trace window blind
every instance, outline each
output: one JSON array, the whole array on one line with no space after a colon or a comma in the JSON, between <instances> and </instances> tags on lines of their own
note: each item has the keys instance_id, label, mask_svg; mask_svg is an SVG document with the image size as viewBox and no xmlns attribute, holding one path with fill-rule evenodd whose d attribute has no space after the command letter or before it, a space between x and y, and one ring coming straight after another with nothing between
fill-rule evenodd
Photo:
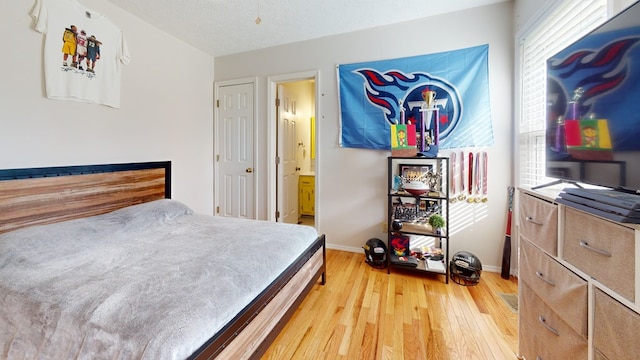
<instances>
[{"instance_id":1,"label":"window blind","mask_svg":"<svg viewBox=\"0 0 640 360\"><path fill-rule=\"evenodd\" d=\"M518 131L518 171L517 182L519 186L533 186L543 184L553 180L545 177L545 136L546 114L546 63L547 59L595 28L607 19L607 0L565 0L559 2L557 6L548 12L519 41L520 65L520 105Z\"/></svg>"}]
</instances>

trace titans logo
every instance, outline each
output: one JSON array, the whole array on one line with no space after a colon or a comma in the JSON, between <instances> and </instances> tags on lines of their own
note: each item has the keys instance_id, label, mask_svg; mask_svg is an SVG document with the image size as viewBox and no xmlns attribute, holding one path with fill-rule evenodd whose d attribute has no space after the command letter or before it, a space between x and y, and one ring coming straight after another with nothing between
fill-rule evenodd
<instances>
[{"instance_id":1,"label":"titans logo","mask_svg":"<svg viewBox=\"0 0 640 360\"><path fill-rule=\"evenodd\" d=\"M364 78L364 88L367 101L382 111L386 120L390 124L399 123L401 119L400 110L402 106L405 113L405 120L409 123L421 126L422 122L422 116L420 109L423 103L422 92L428 90L436 92L435 105L439 110L438 119L432 120L430 114L425 120L427 128L431 128L434 121L439 121L440 139L444 141L460 122L463 110L463 105L458 92L455 87L444 79L436 77L424 72L414 72L407 74L397 70L390 70L383 73L369 68L363 68L352 71Z\"/></svg>"},{"instance_id":2,"label":"titans logo","mask_svg":"<svg viewBox=\"0 0 640 360\"><path fill-rule=\"evenodd\" d=\"M552 114L566 114L568 109L567 105L576 89L581 88L583 92L579 99L579 114L585 115L591 113L593 105L598 98L615 91L623 85L629 74L629 64L627 55L628 51L636 45L640 37L616 39L597 51L581 49L573 52L560 59L551 59L548 65L551 76L548 80L548 92L558 97L550 104Z\"/></svg>"}]
</instances>

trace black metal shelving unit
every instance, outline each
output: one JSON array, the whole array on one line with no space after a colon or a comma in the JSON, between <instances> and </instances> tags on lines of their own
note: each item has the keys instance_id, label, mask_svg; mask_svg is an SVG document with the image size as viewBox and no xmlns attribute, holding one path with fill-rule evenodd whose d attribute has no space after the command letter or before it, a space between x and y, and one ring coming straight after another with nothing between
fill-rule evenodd
<instances>
[{"instance_id":1,"label":"black metal shelving unit","mask_svg":"<svg viewBox=\"0 0 640 360\"><path fill-rule=\"evenodd\" d=\"M445 276L445 283L449 282L449 271L448 267L449 255L449 157L413 157L391 156L388 159L388 199L387 204L388 216L387 263L389 274L392 269L441 274ZM403 189L403 174L405 180L413 177L423 179L430 189L423 194L412 194ZM445 220L445 226L437 231L428 224L428 218L434 214L440 214ZM394 223L396 219L401 225L401 229L394 229ZM404 256L409 262L401 261L398 256ZM417 266L408 265L408 263L414 263L417 259ZM408 248L401 247L408 241ZM442 259L437 255L441 251ZM403 250L405 251L403 255L399 255ZM396 248L399 252L397 256Z\"/></svg>"}]
</instances>

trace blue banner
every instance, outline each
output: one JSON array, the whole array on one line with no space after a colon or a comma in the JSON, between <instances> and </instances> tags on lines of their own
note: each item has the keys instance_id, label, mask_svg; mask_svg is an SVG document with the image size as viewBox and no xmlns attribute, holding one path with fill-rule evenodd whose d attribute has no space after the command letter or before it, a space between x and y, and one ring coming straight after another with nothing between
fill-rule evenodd
<instances>
[{"instance_id":1,"label":"blue banner","mask_svg":"<svg viewBox=\"0 0 640 360\"><path fill-rule=\"evenodd\" d=\"M419 132L423 120L427 129L439 129L439 145L441 149L492 145L494 140L489 99L488 66L488 44L475 47L440 53L395 59L353 64L338 65L341 132L341 146L355 148L390 149L390 129L392 124L414 124ZM439 110L425 112L425 101L424 92L435 92L432 106Z\"/></svg>"}]
</instances>

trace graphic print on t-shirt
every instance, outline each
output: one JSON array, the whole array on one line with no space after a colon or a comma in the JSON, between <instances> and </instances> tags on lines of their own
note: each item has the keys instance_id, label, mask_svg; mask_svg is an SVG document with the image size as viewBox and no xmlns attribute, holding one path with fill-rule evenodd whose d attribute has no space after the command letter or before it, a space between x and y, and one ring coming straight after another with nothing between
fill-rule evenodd
<instances>
[{"instance_id":1,"label":"graphic print on t-shirt","mask_svg":"<svg viewBox=\"0 0 640 360\"><path fill-rule=\"evenodd\" d=\"M87 32L82 28L78 34L78 30L75 25L71 25L64 29L62 40L63 44L62 48L63 58L62 72L85 75L90 79L96 76L95 69L97 60L100 59L100 47L102 44L93 34L87 37Z\"/></svg>"},{"instance_id":2,"label":"graphic print on t-shirt","mask_svg":"<svg viewBox=\"0 0 640 360\"><path fill-rule=\"evenodd\" d=\"M45 34L43 56L45 89L47 98L101 104L119 109L121 90L123 65L129 64L130 56L122 30L102 14L87 8L75 0L34 0L35 4L30 13L34 21L34 29L40 33Z\"/></svg>"}]
</instances>

